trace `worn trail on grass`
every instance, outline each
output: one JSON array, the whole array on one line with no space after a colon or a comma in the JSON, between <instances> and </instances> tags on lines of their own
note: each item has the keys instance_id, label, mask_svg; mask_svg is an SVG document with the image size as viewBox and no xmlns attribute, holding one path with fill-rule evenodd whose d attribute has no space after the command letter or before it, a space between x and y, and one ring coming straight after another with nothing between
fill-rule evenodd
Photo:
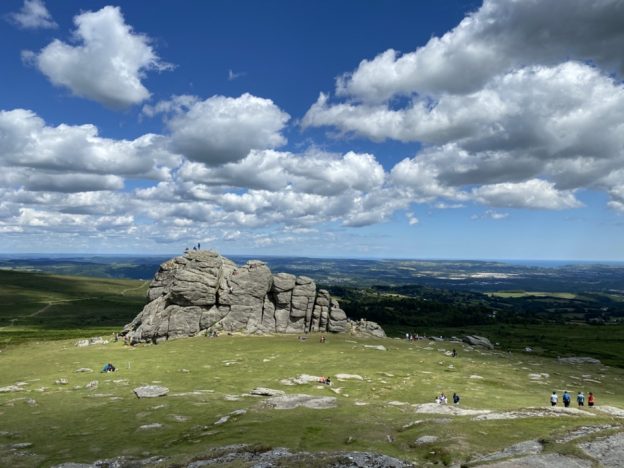
<instances>
[{"instance_id":1,"label":"worn trail on grass","mask_svg":"<svg viewBox=\"0 0 624 468\"><path fill-rule=\"evenodd\" d=\"M144 281L144 282L139 285L139 286L131 288L127 288L121 291L120 294L120 295L125 296L125 293L129 291L131 291L138 290L147 286L150 282L151 281Z\"/></svg>"}]
</instances>

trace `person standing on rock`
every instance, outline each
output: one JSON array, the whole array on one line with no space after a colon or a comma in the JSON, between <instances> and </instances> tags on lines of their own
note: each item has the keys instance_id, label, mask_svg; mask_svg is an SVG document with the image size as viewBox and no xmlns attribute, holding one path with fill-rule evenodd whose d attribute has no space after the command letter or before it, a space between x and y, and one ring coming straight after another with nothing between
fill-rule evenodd
<instances>
[{"instance_id":1,"label":"person standing on rock","mask_svg":"<svg viewBox=\"0 0 624 468\"><path fill-rule=\"evenodd\" d=\"M563 395L562 398L562 402L563 400L564 407L569 407L571 399L570 394L565 390Z\"/></svg>"},{"instance_id":2,"label":"person standing on rock","mask_svg":"<svg viewBox=\"0 0 624 468\"><path fill-rule=\"evenodd\" d=\"M551 406L556 406L558 401L558 396L556 392L557 391L553 391L550 397Z\"/></svg>"},{"instance_id":3,"label":"person standing on rock","mask_svg":"<svg viewBox=\"0 0 624 468\"><path fill-rule=\"evenodd\" d=\"M584 406L585 397L583 393L584 392L578 392L577 399L578 406L580 407Z\"/></svg>"}]
</instances>

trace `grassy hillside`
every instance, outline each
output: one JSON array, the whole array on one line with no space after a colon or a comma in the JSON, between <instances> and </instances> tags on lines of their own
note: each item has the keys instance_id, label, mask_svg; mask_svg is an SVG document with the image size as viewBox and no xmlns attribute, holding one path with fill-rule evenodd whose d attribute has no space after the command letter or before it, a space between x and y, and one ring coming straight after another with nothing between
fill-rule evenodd
<instances>
[{"instance_id":1,"label":"grassy hillside","mask_svg":"<svg viewBox=\"0 0 624 468\"><path fill-rule=\"evenodd\" d=\"M295 451L362 450L383 453L418 462L462 463L521 441L540 439L546 451L584 456L573 442L556 442L557 438L579 427L611 425L599 434L622 429L621 420L595 410L579 414L550 413L545 407L551 390L594 391L600 405L624 406L621 390L624 370L597 365L567 365L533 354L473 350L458 343L387 339L378 340L332 335L324 345L314 334L302 342L295 336L194 338L132 348L119 342L82 348L75 347L76 338L111 333L133 318L143 305L146 282L58 276L0 271L0 434L0 466L48 466L67 461L88 462L122 455L143 458L155 455L168 457L166 463L184 463L214 447L240 443L255 444L260 451L270 447L287 447ZM601 335L545 326L540 333L563 351L567 344L582 340L585 354L614 356L620 334ZM278 410L265 405L266 397L251 397L248 392L259 385L294 394L335 397L335 408ZM488 328L435 330L447 336L464 332L481 332L495 340L531 345L538 329L501 326ZM479 419L476 415L430 414L420 405L430 403L440 392L461 394L461 409L488 410L494 418ZM161 384L171 389L168 396L155 399L137 399L131 389L144 384ZM335 376L331 387L314 383L290 386L283 382L303 374ZM101 374L97 371L108 361L119 367L117 373ZM338 380L336 374L358 374L361 379ZM437 436L437 442L418 443L420 436ZM447 356L452 347L459 351L457 359ZM509 414L520 416L516 419L495 419ZM227 414L231 418L223 424L214 424ZM94 372L75 372L81 368L89 368ZM66 385L54 383L60 379L68 380ZM386 351L369 347L383 345Z\"/></svg>"},{"instance_id":2,"label":"grassy hillside","mask_svg":"<svg viewBox=\"0 0 624 468\"><path fill-rule=\"evenodd\" d=\"M65 461L86 462L119 455L143 457L158 455L183 462L212 448L235 443L249 443L267 447L288 447L294 450L363 450L380 452L414 461L462 462L525 440L542 439L548 452L577 453L574 444L553 442L559 436L583 425L615 424L621 429L620 420L591 409L590 414L534 416L503 420L474 420L475 416L460 416L419 413L416 404L431 403L437 394L458 392L462 397L460 408L485 409L496 412L525 411L529 407L546 407L551 390L595 391L600 405L624 406L624 398L620 392L624 371L595 365L562 365L553 360L531 356L473 350L456 343L392 340L368 340L346 336L332 336L322 345L314 335L302 343L294 336L255 337L227 336L216 338L199 337L130 349L119 342L77 349L72 341L55 341L8 347L0 355L0 387L20 383L22 392L0 393L1 432L0 437L0 460L13 466L51 465ZM336 397L336 408L322 410L303 408L279 410L263 405L264 397L250 397L247 392L258 386L305 394ZM339 373L358 374L363 380L336 380L330 387L313 383L287 387L280 381L303 374L335 376ZM144 384L164 385L171 390L168 396L155 399L136 399L131 389ZM117 373L101 374L97 372L109 360L119 368ZM214 423L235 410L247 410L220 426ZM437 442L419 445L416 440L423 435L440 437ZM20 443L33 444L26 449L12 451L7 448ZM456 359L444 354L454 346L460 352ZM77 368L92 368L94 373L76 373ZM98 388L84 388L90 381L98 381ZM59 378L67 378L68 385L54 384ZM386 351L365 347L383 345ZM139 428L157 423L162 427Z\"/></svg>"},{"instance_id":3,"label":"grassy hillside","mask_svg":"<svg viewBox=\"0 0 624 468\"><path fill-rule=\"evenodd\" d=\"M144 304L147 281L120 280L86 277L61 276L0 270L0 348L10 343L14 344L32 340L60 339L104 333L109 334L132 319Z\"/></svg>"}]
</instances>

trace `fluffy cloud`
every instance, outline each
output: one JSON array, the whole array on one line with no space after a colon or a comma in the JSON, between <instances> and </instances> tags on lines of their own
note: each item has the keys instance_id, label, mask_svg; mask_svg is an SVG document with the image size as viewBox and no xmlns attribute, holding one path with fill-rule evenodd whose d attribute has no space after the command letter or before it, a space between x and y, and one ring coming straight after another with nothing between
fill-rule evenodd
<instances>
[{"instance_id":1,"label":"fluffy cloud","mask_svg":"<svg viewBox=\"0 0 624 468\"><path fill-rule=\"evenodd\" d=\"M624 60L620 51L624 36L624 6L619 0L595 0L588 6L587 0L550 0L546 2L538 0L485 0L479 10L468 16L455 28L441 37L434 37L424 46L415 51L401 55L395 50L389 49L371 60L363 60L355 71L339 78L337 82L337 94L354 98L364 102L384 102L395 96L419 94L438 95L446 93L463 94L480 89L491 77L528 64L554 65L569 57L592 62L609 71L624 72Z\"/></svg>"},{"instance_id":2,"label":"fluffy cloud","mask_svg":"<svg viewBox=\"0 0 624 468\"><path fill-rule=\"evenodd\" d=\"M491 206L501 207L524 208L555 210L574 208L582 206L571 191L561 191L556 189L553 183L544 180L536 179L532 179L527 181L518 183L504 183L488 185L484 185L473 190L476 200Z\"/></svg>"},{"instance_id":3,"label":"fluffy cloud","mask_svg":"<svg viewBox=\"0 0 624 468\"><path fill-rule=\"evenodd\" d=\"M217 167L211 167L195 162L185 163L178 173L182 179L204 184L271 190L275 191L289 188L301 192L328 195L338 194L350 189L362 191L369 191L381 186L385 178L385 171L373 155L349 152L341 156L311 151L307 153L297 155L292 153L267 150L263 151L252 151L242 160L235 163L230 163Z\"/></svg>"},{"instance_id":4,"label":"fluffy cloud","mask_svg":"<svg viewBox=\"0 0 624 468\"><path fill-rule=\"evenodd\" d=\"M32 60L42 73L46 75L53 84L70 89L75 95L96 101L110 108L123 108L142 102L151 95L141 82L147 70L165 70L171 66L161 61L150 44L149 38L134 32L125 22L119 7L107 6L98 11L81 13L74 18L76 29L73 34L79 44L71 45L56 39L36 54L30 52L25 54L25 58Z\"/></svg>"},{"instance_id":5,"label":"fluffy cloud","mask_svg":"<svg viewBox=\"0 0 624 468\"><path fill-rule=\"evenodd\" d=\"M157 179L167 179L170 175L170 168L179 164L179 158L168 153L164 148L163 137L151 134L144 135L134 140L116 140L99 137L97 128L90 124L75 126L62 124L56 127L47 126L43 120L31 111L22 109L7 111L0 111L0 166L10 167L15 173L15 180L28 179L41 188L47 185L49 190L56 186L63 191L71 191L71 186L74 182L79 186L77 191L83 191L93 182L94 190L120 188L119 178L114 176L130 176ZM99 181L93 176L88 177L76 175L81 173L107 175ZM34 175L25 168L36 169L44 172ZM61 188L63 179L68 183L67 187Z\"/></svg>"},{"instance_id":6,"label":"fluffy cloud","mask_svg":"<svg viewBox=\"0 0 624 468\"><path fill-rule=\"evenodd\" d=\"M172 100L160 102L154 106L145 106L144 113L150 117L161 112L167 114L166 124L170 132L170 148L192 161L198 161L210 166L215 166L241 160L253 149L262 149L275 148L285 144L286 139L281 132L291 116L284 112L269 99L260 98L246 93L237 98L214 96L203 101L193 96L176 96Z\"/></svg>"},{"instance_id":7,"label":"fluffy cloud","mask_svg":"<svg viewBox=\"0 0 624 468\"><path fill-rule=\"evenodd\" d=\"M457 27L440 38L433 38L423 47L401 56L391 49L369 61L364 60L355 71L338 78L335 94L342 99L334 101L323 92L302 119L302 127L334 127L343 135L353 134L375 141L392 140L423 143L421 153L396 165L392 170L392 180L401 187L408 189L418 202L440 197L458 201L471 199L495 205L503 198L489 196L490 188L527 183L530 188L536 179L553 186L544 197L529 197L522 202L508 197L505 205L544 209L558 209L580 206L572 191L584 188L606 190L612 197L611 207L618 207L613 189L624 166L624 87L616 74L624 72L624 62L617 46L624 38L624 31L616 25L624 21L624 4L611 0L595 1L590 9L582 0L524 1L486 0L479 10L465 18ZM483 185L482 195L471 187Z\"/></svg>"},{"instance_id":8,"label":"fluffy cloud","mask_svg":"<svg viewBox=\"0 0 624 468\"><path fill-rule=\"evenodd\" d=\"M13 22L21 28L28 29L50 29L58 27L56 23L51 16L42 0L25 0L23 5L20 11L8 15L8 19Z\"/></svg>"}]
</instances>

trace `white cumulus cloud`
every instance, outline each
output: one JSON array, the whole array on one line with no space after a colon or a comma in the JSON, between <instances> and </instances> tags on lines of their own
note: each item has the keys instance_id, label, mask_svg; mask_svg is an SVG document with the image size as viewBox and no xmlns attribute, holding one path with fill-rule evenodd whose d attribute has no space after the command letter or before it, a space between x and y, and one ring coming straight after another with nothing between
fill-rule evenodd
<instances>
[{"instance_id":1,"label":"white cumulus cloud","mask_svg":"<svg viewBox=\"0 0 624 468\"><path fill-rule=\"evenodd\" d=\"M253 149L266 149L279 147L287 143L282 131L290 117L269 99L262 98L246 93L237 98L214 96L203 100L190 96L176 96L172 100L159 103L154 106L146 106L144 111L149 117L159 112L169 114L166 123L170 133L170 145L172 150L181 154L191 161L196 161L213 166L241 160Z\"/></svg>"},{"instance_id":2,"label":"white cumulus cloud","mask_svg":"<svg viewBox=\"0 0 624 468\"><path fill-rule=\"evenodd\" d=\"M154 50L148 37L134 32L131 26L126 24L119 7L107 6L98 11L81 13L74 18L76 29L73 34L75 44L69 44L56 39L44 48L37 54L27 53L25 57L33 61L39 70L48 77L53 84L68 88L75 95L96 101L110 108L125 108L143 101L151 96L141 81L147 71L168 69L170 65L163 63Z\"/></svg>"},{"instance_id":3,"label":"white cumulus cloud","mask_svg":"<svg viewBox=\"0 0 624 468\"><path fill-rule=\"evenodd\" d=\"M51 29L59 27L53 19L42 0L25 0L21 9L17 12L8 15L8 19L21 28L26 29Z\"/></svg>"}]
</instances>

